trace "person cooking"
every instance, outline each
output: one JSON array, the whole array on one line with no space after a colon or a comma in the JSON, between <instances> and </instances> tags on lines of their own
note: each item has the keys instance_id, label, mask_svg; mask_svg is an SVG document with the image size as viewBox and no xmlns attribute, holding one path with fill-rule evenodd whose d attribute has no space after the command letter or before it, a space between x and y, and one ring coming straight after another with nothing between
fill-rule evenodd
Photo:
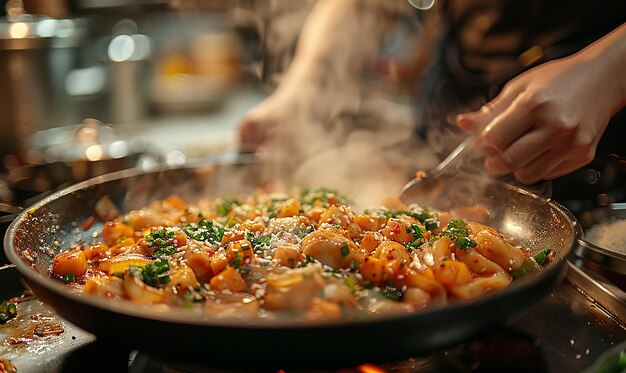
<instances>
[{"instance_id":1,"label":"person cooking","mask_svg":"<svg viewBox=\"0 0 626 373\"><path fill-rule=\"evenodd\" d=\"M427 34L420 49L430 52L437 50L436 63L421 80L420 93L428 103L417 131L424 138L437 134L454 134L460 128L467 133L479 133L481 140L477 149L485 156L485 169L496 175L512 174L523 183L531 184L541 180L551 180L571 173L592 162L599 148L606 152L625 154L623 143L626 121L618 113L626 104L626 1L606 0L592 4L581 0L568 1L484 0L447 0L435 4L442 22L426 20L425 35L440 27L428 23L445 24L443 36ZM383 37L397 18L415 10L405 1L320 0L313 9L302 30L294 59L280 84L270 97L247 114L240 127L241 144L254 147L267 143L280 134L281 127L298 125L297 117L310 116L322 121L348 107L360 74L375 63ZM331 97L348 97L341 100L326 98L325 91L339 92ZM315 102L315 110L307 110L309 102ZM449 121L450 113L459 114L454 121ZM374 43L363 42L364 38L375 39Z\"/></svg>"}]
</instances>

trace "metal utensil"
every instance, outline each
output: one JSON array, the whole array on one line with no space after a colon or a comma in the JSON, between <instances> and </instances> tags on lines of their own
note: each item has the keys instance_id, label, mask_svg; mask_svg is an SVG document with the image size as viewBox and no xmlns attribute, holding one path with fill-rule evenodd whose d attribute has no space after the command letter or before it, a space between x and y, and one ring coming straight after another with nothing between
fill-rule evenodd
<instances>
[{"instance_id":1,"label":"metal utensil","mask_svg":"<svg viewBox=\"0 0 626 373\"><path fill-rule=\"evenodd\" d=\"M454 167L456 167L465 156L472 151L473 147L477 140L477 136L469 136L462 142L443 160L439 164L424 175L423 177L415 178L406 183L401 190L400 199L407 202L411 201L415 196L417 190L420 185L425 184L432 183L432 180L436 179Z\"/></svg>"}]
</instances>

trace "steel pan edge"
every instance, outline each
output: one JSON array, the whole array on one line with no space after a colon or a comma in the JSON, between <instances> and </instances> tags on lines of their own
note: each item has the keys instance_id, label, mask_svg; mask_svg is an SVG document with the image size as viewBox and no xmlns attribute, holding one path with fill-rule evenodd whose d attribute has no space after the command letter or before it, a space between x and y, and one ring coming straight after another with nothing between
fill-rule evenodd
<instances>
[{"instance_id":1,"label":"steel pan edge","mask_svg":"<svg viewBox=\"0 0 626 373\"><path fill-rule=\"evenodd\" d=\"M102 339L159 354L175 359L190 360L217 365L230 365L256 367L306 367L344 366L367 361L376 362L387 361L429 352L458 343L477 335L489 328L511 321L520 316L545 295L564 277L567 270L565 259L574 242L560 256L560 260L543 270L537 281L510 287L501 292L478 299L466 304L458 303L440 309L398 317L373 321L301 326L226 325L173 322L166 317L148 316L143 312L133 312L129 305L71 294L62 284L30 269L17 255L13 242L16 229L28 213L24 212L9 228L5 240L5 251L28 284L43 301L51 305L62 317ZM72 192L137 173L133 172L122 172L89 180L52 195L36 204L35 209ZM575 221L569 212L553 201L548 202L575 226Z\"/></svg>"}]
</instances>

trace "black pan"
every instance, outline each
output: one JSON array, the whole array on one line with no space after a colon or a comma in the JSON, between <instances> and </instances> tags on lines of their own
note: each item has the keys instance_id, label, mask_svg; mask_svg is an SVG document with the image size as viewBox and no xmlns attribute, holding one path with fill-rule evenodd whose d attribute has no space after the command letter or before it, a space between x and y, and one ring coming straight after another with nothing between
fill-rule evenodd
<instances>
[{"instance_id":1,"label":"black pan","mask_svg":"<svg viewBox=\"0 0 626 373\"><path fill-rule=\"evenodd\" d=\"M430 193L424 193L433 207L447 208L456 204L484 203L490 210L491 224L500 231L536 251L551 247L556 253L555 260L539 272L516 280L505 290L468 302L458 302L439 309L386 319L328 324L306 324L253 322L244 324L214 320L199 319L186 310L172 310L165 312L157 308L141 308L125 302L73 294L61 283L47 277L53 255L71 242L92 242L92 233L102 227L102 221L85 231L81 230L81 223L94 214L94 203L107 194L124 211L145 206L150 201L177 194L191 201L200 196L215 196L250 191L256 186L277 177L266 164L222 164L144 173L137 171L124 171L89 180L50 195L19 216L10 227L5 238L5 251L32 290L44 301L48 303L65 319L94 334L100 339L178 359L238 367L298 367L345 366L366 362L383 362L429 352L467 340L494 326L509 322L520 316L547 294L566 272L565 260L575 242L577 225L570 213L554 202L497 182L481 180L472 176L445 177L426 187ZM27 258L34 253L35 258L31 263Z\"/></svg>"}]
</instances>

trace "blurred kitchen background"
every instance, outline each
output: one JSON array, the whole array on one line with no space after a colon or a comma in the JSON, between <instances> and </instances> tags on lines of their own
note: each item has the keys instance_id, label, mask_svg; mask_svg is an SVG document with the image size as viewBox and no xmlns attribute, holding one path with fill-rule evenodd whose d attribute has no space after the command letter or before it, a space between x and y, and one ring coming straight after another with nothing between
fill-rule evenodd
<instances>
[{"instance_id":1,"label":"blurred kitchen background","mask_svg":"<svg viewBox=\"0 0 626 373\"><path fill-rule=\"evenodd\" d=\"M22 201L30 195L56 188L60 185L137 164L147 169L157 163L179 166L193 159L237 151L237 124L247 111L265 98L276 85L280 76L292 57L299 31L314 1L264 0L5 0L0 15L0 201ZM414 29L404 35L400 30L383 53L403 59L401 44L411 42L406 35L415 35ZM394 120L410 125L413 120L409 106L393 107ZM376 86L385 90L380 77L375 77Z\"/></svg>"}]
</instances>

